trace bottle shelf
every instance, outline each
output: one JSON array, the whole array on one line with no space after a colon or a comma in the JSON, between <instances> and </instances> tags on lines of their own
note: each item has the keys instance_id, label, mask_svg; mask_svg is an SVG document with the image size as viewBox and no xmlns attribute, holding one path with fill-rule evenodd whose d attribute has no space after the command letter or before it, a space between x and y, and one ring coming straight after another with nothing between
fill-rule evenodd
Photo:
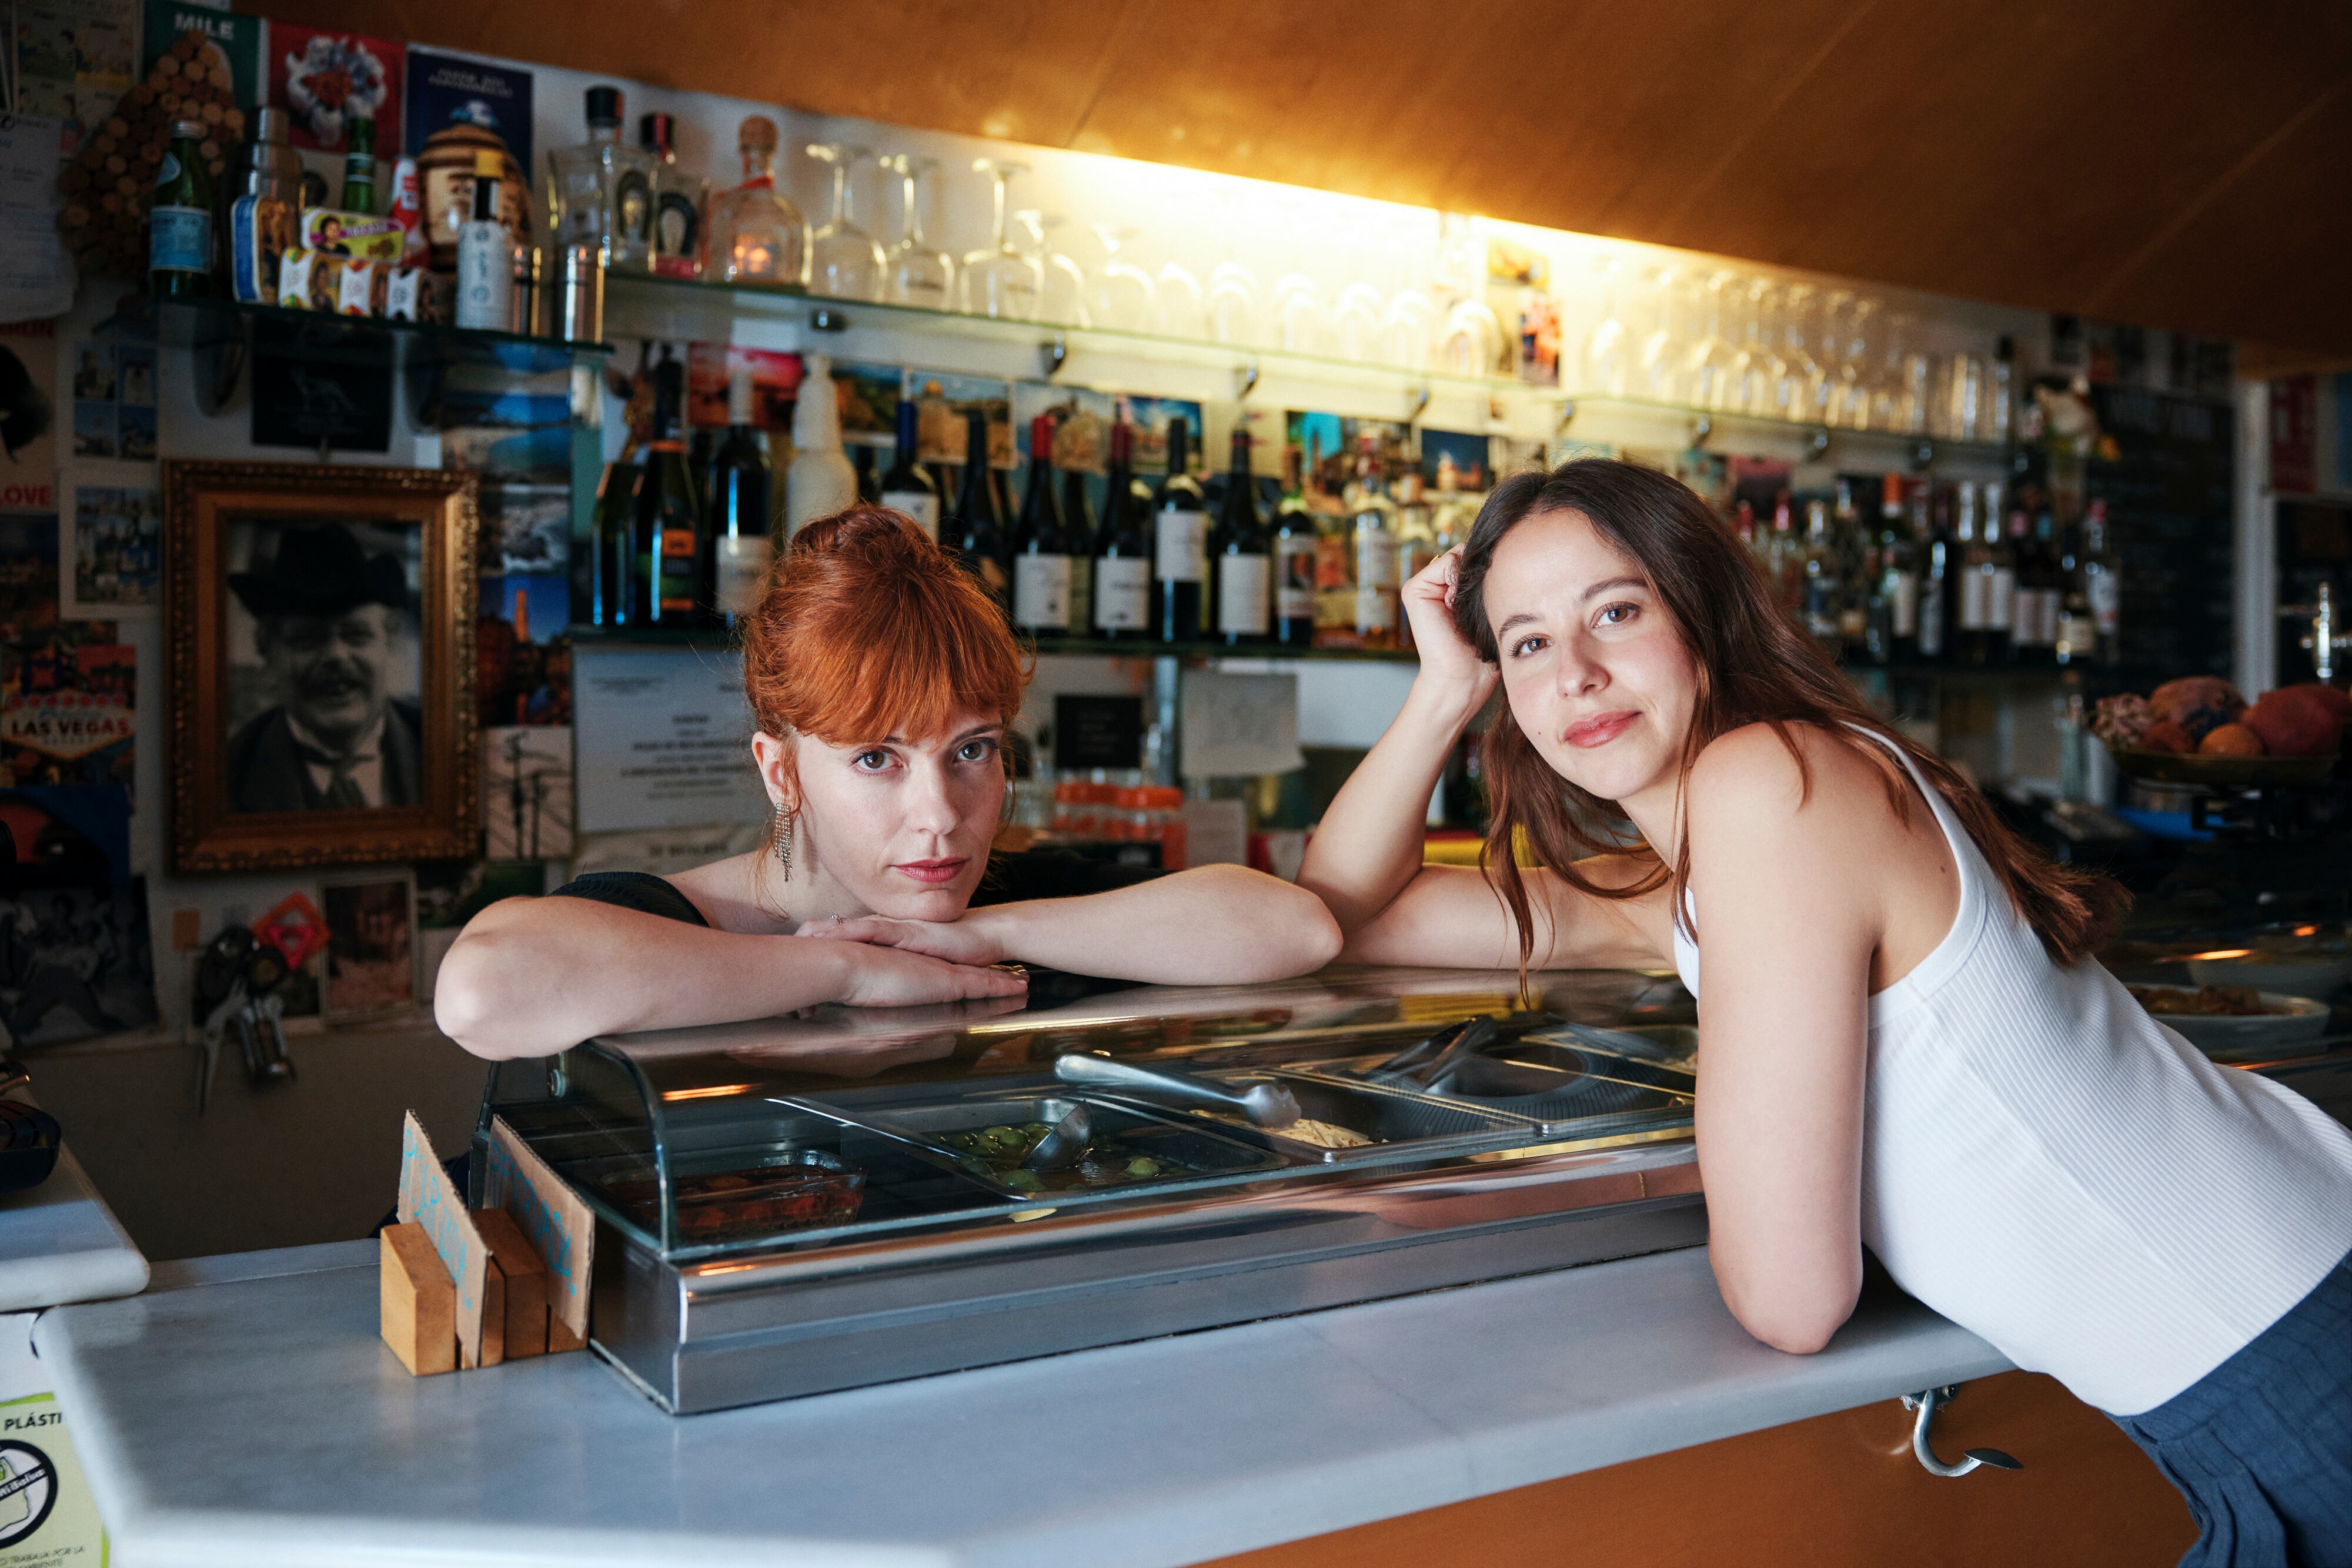
<instances>
[{"instance_id":1,"label":"bottle shelf","mask_svg":"<svg viewBox=\"0 0 2352 1568\"><path fill-rule=\"evenodd\" d=\"M2001 441L1957 441L1919 433L1855 430L1635 398L1593 394L1566 387L1234 342L1215 342L1137 330L993 318L926 307L832 299L793 287L612 272L607 277L610 314L654 337L723 337L739 319L780 325L803 351L994 375L1063 381L1093 388L1355 413L1538 439L1564 433L1582 438L1653 446L1728 445L1800 459L1828 455L1861 469L1921 469L1955 462L1983 471L2007 466L2014 448Z\"/></svg>"},{"instance_id":2,"label":"bottle shelf","mask_svg":"<svg viewBox=\"0 0 2352 1568\"><path fill-rule=\"evenodd\" d=\"M246 337L253 326L268 325L297 332L324 350L335 345L389 340L443 358L472 355L495 357L523 371L560 368L578 355L604 356L613 351L608 343L572 341L533 335L454 327L444 323L336 314L217 298L158 299L143 295L130 298L93 329L98 335L151 337L170 347L204 347Z\"/></svg>"}]
</instances>

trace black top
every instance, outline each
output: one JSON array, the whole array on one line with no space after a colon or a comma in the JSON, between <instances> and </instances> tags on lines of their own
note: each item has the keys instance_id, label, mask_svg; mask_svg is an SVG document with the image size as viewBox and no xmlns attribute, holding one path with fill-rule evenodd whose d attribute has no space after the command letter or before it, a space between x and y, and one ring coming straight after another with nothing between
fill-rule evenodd
<instances>
[{"instance_id":1,"label":"black top","mask_svg":"<svg viewBox=\"0 0 2352 1568\"><path fill-rule=\"evenodd\" d=\"M1110 864L1056 851L1031 851L1015 853L992 853L985 872L969 904L973 907L1038 899L1079 896L1110 891L1148 881L1161 874L1158 870ZM551 896L581 897L699 925L709 925L694 904L669 881L644 872L603 872L585 874L555 890Z\"/></svg>"}]
</instances>

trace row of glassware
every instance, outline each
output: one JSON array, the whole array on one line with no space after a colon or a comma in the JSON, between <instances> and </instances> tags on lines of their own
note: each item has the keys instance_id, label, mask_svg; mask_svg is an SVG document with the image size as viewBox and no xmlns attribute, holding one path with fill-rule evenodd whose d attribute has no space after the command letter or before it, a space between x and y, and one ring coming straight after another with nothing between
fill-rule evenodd
<instances>
[{"instance_id":1,"label":"row of glassware","mask_svg":"<svg viewBox=\"0 0 2352 1568\"><path fill-rule=\"evenodd\" d=\"M1554 298L1541 267L1496 282L1477 225L1454 215L1360 235L1346 250L1359 275L1333 291L1307 267L1255 269L1242 258L1230 219L1207 276L1172 258L1153 268L1137 259L1135 228L1108 221L1085 225L1099 251L1087 266L1072 254L1076 223L1014 204L1024 164L1000 158L971 159L968 172L989 182L993 218L988 243L956 256L924 232L924 185L951 173L940 160L837 142L807 142L801 151L831 172L831 214L814 233L775 177L780 139L775 121L755 114L739 128L742 182L718 193L677 166L667 115L643 116L638 147L623 143L620 90L602 86L588 92L589 142L551 155L550 219L558 245L601 244L614 270L803 287L819 296L1335 358L1416 372L1555 382L1565 390L1833 426L1974 440L2005 440L2014 428L2016 392L2006 340L1990 351L1931 351L1917 322L1862 292L1744 274L1695 258L1636 267L1628 252L1600 253L1582 299ZM870 165L886 173L898 197L897 237L888 244L855 212L856 172ZM1557 338L1568 306L1580 306L1565 342ZM1533 321L1552 337L1539 349Z\"/></svg>"}]
</instances>

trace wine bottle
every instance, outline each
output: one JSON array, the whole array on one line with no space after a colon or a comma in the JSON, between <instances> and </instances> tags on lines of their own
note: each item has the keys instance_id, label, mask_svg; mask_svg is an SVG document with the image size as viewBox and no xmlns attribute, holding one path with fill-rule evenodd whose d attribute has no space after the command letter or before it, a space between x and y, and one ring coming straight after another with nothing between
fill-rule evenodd
<instances>
[{"instance_id":1,"label":"wine bottle","mask_svg":"<svg viewBox=\"0 0 2352 1568\"><path fill-rule=\"evenodd\" d=\"M633 539L635 487L642 469L632 444L601 475L593 515L593 548L590 554L584 605L575 602L574 618L599 628L635 626L626 590L634 576Z\"/></svg>"},{"instance_id":2,"label":"wine bottle","mask_svg":"<svg viewBox=\"0 0 2352 1568\"><path fill-rule=\"evenodd\" d=\"M376 189L375 122L371 114L348 118L345 122L346 149L340 206L343 212L372 215L377 211Z\"/></svg>"},{"instance_id":3,"label":"wine bottle","mask_svg":"<svg viewBox=\"0 0 2352 1568\"><path fill-rule=\"evenodd\" d=\"M961 564L975 577L1002 608L1010 609L1004 543L991 473L987 413L976 406L966 414L966 451L961 486L954 512L945 527L946 541Z\"/></svg>"},{"instance_id":4,"label":"wine bottle","mask_svg":"<svg viewBox=\"0 0 2352 1568\"><path fill-rule=\"evenodd\" d=\"M1071 629L1072 555L1055 489L1052 458L1055 422L1049 414L1033 419L1030 442L1030 461L1024 495L1012 539L1013 624L1036 636L1067 636Z\"/></svg>"},{"instance_id":5,"label":"wine bottle","mask_svg":"<svg viewBox=\"0 0 2352 1568\"><path fill-rule=\"evenodd\" d=\"M665 359L656 367L653 428L635 485L632 535L632 574L627 601L633 620L646 626L692 626L710 623L710 609L699 597L708 580L706 520L697 493L679 425L684 389L684 366L675 359Z\"/></svg>"},{"instance_id":6,"label":"wine bottle","mask_svg":"<svg viewBox=\"0 0 2352 1568\"><path fill-rule=\"evenodd\" d=\"M1154 632L1161 642L1179 643L1199 641L1204 634L1203 605L1207 567L1206 539L1208 518L1201 488L1189 474L1188 425L1181 418L1170 420L1167 430L1168 468L1157 498L1154 524Z\"/></svg>"},{"instance_id":7,"label":"wine bottle","mask_svg":"<svg viewBox=\"0 0 2352 1568\"><path fill-rule=\"evenodd\" d=\"M909 517L935 541L939 536L940 499L938 485L917 460L919 409L915 400L902 397L898 403L896 446L893 462L880 481L879 505Z\"/></svg>"},{"instance_id":8,"label":"wine bottle","mask_svg":"<svg viewBox=\"0 0 2352 1568\"><path fill-rule=\"evenodd\" d=\"M714 602L729 625L755 606L773 554L771 503L772 471L771 460L753 421L752 383L749 369L735 371L730 388L730 426L712 460L709 503L714 548Z\"/></svg>"},{"instance_id":9,"label":"wine bottle","mask_svg":"<svg viewBox=\"0 0 2352 1568\"><path fill-rule=\"evenodd\" d=\"M1916 652L1923 663L1946 663L1955 659L1958 627L1958 580L1963 570L1948 524L1949 491L1922 484L1913 489L1911 503L1913 538L1919 541L1919 571Z\"/></svg>"},{"instance_id":10,"label":"wine bottle","mask_svg":"<svg viewBox=\"0 0 2352 1568\"><path fill-rule=\"evenodd\" d=\"M1069 625L1072 637L1086 637L1093 634L1093 563L1095 535L1094 518L1087 491L1088 475L1076 466L1059 470L1062 477L1060 506L1066 551L1072 559Z\"/></svg>"},{"instance_id":11,"label":"wine bottle","mask_svg":"<svg viewBox=\"0 0 2352 1568\"><path fill-rule=\"evenodd\" d=\"M1355 549L1355 591L1352 627L1359 647L1385 649L1394 646L1401 609L1401 585L1396 579L1397 560L1393 507L1389 495L1374 434L1361 436L1355 497L1352 507L1352 533Z\"/></svg>"},{"instance_id":12,"label":"wine bottle","mask_svg":"<svg viewBox=\"0 0 2352 1568\"><path fill-rule=\"evenodd\" d=\"M1111 426L1108 490L1093 554L1093 625L1097 638L1138 641L1150 634L1152 550L1150 518L1150 495L1132 473L1132 428L1121 419Z\"/></svg>"},{"instance_id":13,"label":"wine bottle","mask_svg":"<svg viewBox=\"0 0 2352 1568\"><path fill-rule=\"evenodd\" d=\"M879 504L879 491L877 478L874 469L875 455L871 445L860 444L855 449L852 461L855 472L856 494L861 504L875 505Z\"/></svg>"},{"instance_id":14,"label":"wine bottle","mask_svg":"<svg viewBox=\"0 0 2352 1568\"><path fill-rule=\"evenodd\" d=\"M1317 522L1305 499L1301 473L1302 455L1295 444L1286 449L1286 484L1274 525L1272 549L1275 640L1287 646L1305 648L1312 645L1315 632L1317 589Z\"/></svg>"},{"instance_id":15,"label":"wine bottle","mask_svg":"<svg viewBox=\"0 0 2352 1568\"><path fill-rule=\"evenodd\" d=\"M1237 423L1233 433L1229 470L1223 507L1218 519L1212 559L1216 570L1216 639L1229 644L1266 641L1269 632L1273 574L1269 536L1258 514L1249 434L1244 423Z\"/></svg>"}]
</instances>

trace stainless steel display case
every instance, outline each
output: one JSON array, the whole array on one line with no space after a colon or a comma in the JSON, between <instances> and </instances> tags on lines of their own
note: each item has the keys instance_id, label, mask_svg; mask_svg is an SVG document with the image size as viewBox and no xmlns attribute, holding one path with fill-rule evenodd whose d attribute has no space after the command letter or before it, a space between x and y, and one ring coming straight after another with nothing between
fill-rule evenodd
<instances>
[{"instance_id":1,"label":"stainless steel display case","mask_svg":"<svg viewBox=\"0 0 2352 1568\"><path fill-rule=\"evenodd\" d=\"M489 1078L477 1148L500 1116L582 1194L597 1217L591 1346L664 1409L685 1415L1694 1245L1706 1237L1689 1131L1694 1039L1688 998L1668 977L1611 970L1540 975L1524 996L1510 973L1345 969L1291 983L1244 988L1146 988L917 1009L821 1009L809 1018L600 1039L551 1059L500 1063ZM1304 1113L1375 1140L1339 1150L1316 1145L1300 1126L1261 1128L1145 1091L1074 1087L1055 1074L1056 1058L1088 1051L1237 1085L1265 1081L1290 1088ZM1366 1073L1432 1032L1483 1015L1501 1024L1461 1093L1367 1080ZM1081 1166L1039 1173L1021 1164L1039 1129L1083 1104L1093 1124Z\"/></svg>"}]
</instances>

